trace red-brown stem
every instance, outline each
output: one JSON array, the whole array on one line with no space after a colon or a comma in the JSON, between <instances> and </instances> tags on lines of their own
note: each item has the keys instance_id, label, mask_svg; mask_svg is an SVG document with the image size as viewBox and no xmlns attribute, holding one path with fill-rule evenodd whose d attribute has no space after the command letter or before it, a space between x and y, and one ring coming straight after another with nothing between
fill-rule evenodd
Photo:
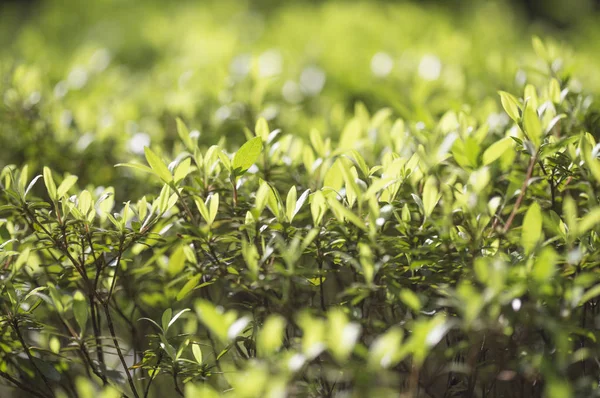
<instances>
[{"instance_id":1,"label":"red-brown stem","mask_svg":"<svg viewBox=\"0 0 600 398\"><path fill-rule=\"evenodd\" d=\"M528 185L529 181L532 176L534 167L537 160L537 154L535 154L531 157L530 161L525 179L521 188L520 194L518 196L512 211L504 227L504 233L507 233L510 228L513 221L518 211L526 192Z\"/></svg>"}]
</instances>

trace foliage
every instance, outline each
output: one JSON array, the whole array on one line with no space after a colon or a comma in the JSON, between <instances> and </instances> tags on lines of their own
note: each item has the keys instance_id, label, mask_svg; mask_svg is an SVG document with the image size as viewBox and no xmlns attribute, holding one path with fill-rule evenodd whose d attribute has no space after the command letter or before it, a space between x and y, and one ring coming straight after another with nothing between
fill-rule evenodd
<instances>
[{"instance_id":1,"label":"foliage","mask_svg":"<svg viewBox=\"0 0 600 398\"><path fill-rule=\"evenodd\" d=\"M142 64L125 71L116 65L98 73L95 88L45 103L51 87L39 71L45 53L52 61L49 76L64 69L51 47L34 56L40 64L22 64L6 73L2 135L17 125L27 136L15 146L28 149L39 134L49 133L48 158L26 153L21 161L4 167L0 175L0 278L0 377L6 385L35 397L87 397L234 396L238 397L325 396L494 396L599 397L598 322L600 235L598 109L564 63L566 52L551 42L533 39L535 69L522 84L503 85L501 76L490 76L477 88L447 86L457 75L436 78L396 76L392 84L352 83L353 66L333 62L335 54L322 56L328 75L341 79L327 92L305 100L303 111L275 97L269 99L259 73L234 83L228 107L243 97L244 115L231 124L209 120L221 88L202 85L214 75L204 76L178 99L156 94L188 65L169 54L188 51L196 44L183 41L183 49L171 48L181 25L151 37L148 57L161 56L144 74ZM143 115L157 133L137 158L127 153L116 126L102 130L89 112L110 105L120 123ZM59 161L62 145L89 128L101 143L73 158L106 168L106 152L113 164L107 176L84 166L80 180L71 160ZM60 130L52 117L75 105L79 113L71 127ZM160 30L160 14L149 4L145 16L131 22ZM363 92L366 99L347 111L335 101L350 98L353 92ZM298 24L307 21L284 7L279 18ZM127 174L132 187L110 186L112 176ZM478 68L478 60L461 60L463 78ZM139 40L125 37L119 56L124 57ZM82 12L84 19L111 2L99 2ZM385 18L368 5L353 5L384 22ZM227 36L212 51L234 51ZM314 13L320 18L336 14L332 4ZM398 99L394 84L416 97ZM421 9L403 4L403 9L423 18ZM37 89L44 101L26 106ZM35 32L22 36L26 44L40 38ZM272 118L266 110L275 103L282 106ZM193 30L226 31L181 23ZM432 34L446 35L451 30L446 24ZM487 91L493 86L504 89L490 97ZM150 84L164 72L166 83ZM142 80L139 92L125 93ZM188 5L176 9L184 20ZM191 101L203 99L210 111ZM507 72L499 64L490 74ZM335 22L323 30L336 33ZM52 6L45 16L51 25ZM474 30L486 29L476 20Z\"/></svg>"}]
</instances>

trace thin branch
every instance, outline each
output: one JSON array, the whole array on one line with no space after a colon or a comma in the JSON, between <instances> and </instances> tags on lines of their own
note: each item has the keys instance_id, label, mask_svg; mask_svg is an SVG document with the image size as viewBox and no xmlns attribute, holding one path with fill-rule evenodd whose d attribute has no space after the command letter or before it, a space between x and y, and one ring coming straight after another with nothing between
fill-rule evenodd
<instances>
[{"instance_id":1,"label":"thin branch","mask_svg":"<svg viewBox=\"0 0 600 398\"><path fill-rule=\"evenodd\" d=\"M25 384L14 378L10 375L0 370L0 377L1 377L7 380L13 384L17 387L29 393L36 397L42 398L46 398L50 396L34 390Z\"/></svg>"},{"instance_id":2,"label":"thin branch","mask_svg":"<svg viewBox=\"0 0 600 398\"><path fill-rule=\"evenodd\" d=\"M31 361L32 365L39 375L48 389L50 396L55 397L49 381L47 378L39 368L35 362L34 358L29 349L29 347L26 343L19 329L18 320L15 320L11 325L21 344L29 360Z\"/></svg>"},{"instance_id":3,"label":"thin branch","mask_svg":"<svg viewBox=\"0 0 600 398\"><path fill-rule=\"evenodd\" d=\"M527 173L519 194L516 201L512 211L504 227L504 233L508 232L515 217L518 211L524 197L530 180L532 176L534 167L537 160L537 153L531 157L527 171Z\"/></svg>"}]
</instances>

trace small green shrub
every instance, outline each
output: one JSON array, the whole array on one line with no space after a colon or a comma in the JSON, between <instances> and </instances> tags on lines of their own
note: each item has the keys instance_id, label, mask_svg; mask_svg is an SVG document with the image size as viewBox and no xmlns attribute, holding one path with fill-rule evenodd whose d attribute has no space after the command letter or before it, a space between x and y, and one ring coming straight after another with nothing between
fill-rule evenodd
<instances>
[{"instance_id":1,"label":"small green shrub","mask_svg":"<svg viewBox=\"0 0 600 398\"><path fill-rule=\"evenodd\" d=\"M600 397L599 334L600 108L593 96L599 92L597 22L593 15L567 30L551 32L539 23L529 27L505 2L462 1L445 4L377 1L313 2L233 1L173 2L166 13L164 2L46 0L22 15L0 5L0 325L0 396L18 397L376 397ZM524 38L540 32L549 40L529 43ZM568 19L585 11L569 3Z\"/></svg>"},{"instance_id":2,"label":"small green shrub","mask_svg":"<svg viewBox=\"0 0 600 398\"><path fill-rule=\"evenodd\" d=\"M117 204L113 187L80 186L75 175L53 173L49 168L33 178L27 167L6 166L2 171L1 221L0 376L6 384L38 397L92 396L100 391L101 397L196 396L276 397L285 396L448 396L509 396L598 397L599 208L600 163L596 139L588 132L594 104L547 60L544 80L525 86L522 95L498 94L504 111L497 126L479 122L467 111L448 111L432 125L395 118L387 107L372 114L359 102L336 140L314 129L305 137L271 129L261 117L238 150L230 154L222 144L205 147L179 118L175 124L179 139L171 153L145 147L145 163L121 163L116 171L151 180L142 198ZM548 51L537 38L533 42L540 57Z\"/></svg>"}]
</instances>

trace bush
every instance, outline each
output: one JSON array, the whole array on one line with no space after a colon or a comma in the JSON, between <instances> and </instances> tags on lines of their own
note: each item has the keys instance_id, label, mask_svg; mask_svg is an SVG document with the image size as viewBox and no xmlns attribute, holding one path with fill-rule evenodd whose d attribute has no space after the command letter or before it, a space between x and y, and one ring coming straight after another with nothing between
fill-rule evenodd
<instances>
[{"instance_id":1,"label":"bush","mask_svg":"<svg viewBox=\"0 0 600 398\"><path fill-rule=\"evenodd\" d=\"M534 37L535 59L527 81L488 97L494 77L478 88L446 86L454 74L426 84L417 77L410 84L414 108L408 109L383 87L359 82L365 100L347 112L334 98L350 99L356 87L350 80L302 104L302 110L282 101L281 114L268 120L260 81L238 83L246 105L256 107L231 123L214 124L185 98L178 104L191 110L168 110L170 101L153 104L147 91L127 97L114 108L127 121L146 103L147 123L157 128L154 145L144 147L142 163L124 149L127 141L110 127L105 132L85 117L95 102L89 90L66 102L26 104L39 83L45 98L52 85L41 82L40 67L21 64L5 73L19 83L5 89L4 129L20 126L24 135L10 143L22 166L8 165L1 171L0 322L0 379L26 396L59 397L233 396L237 397L326 396L513 397L597 397L599 368L598 325L600 225L597 105L560 61L564 50ZM61 131L50 116L68 106L80 106L76 120L88 120L94 139L104 140L79 154L72 148L75 125ZM120 93L103 94L134 76L115 67L94 89L99 103L108 103ZM166 59L153 66L168 73L170 38L157 49L137 49ZM150 5L144 23L150 26L160 14ZM85 179L56 169L75 171L80 161ZM107 157L119 163L105 175ZM322 15L333 16L332 6L323 6ZM320 79L319 69L311 69L312 79ZM117 174L121 179L117 187L109 186ZM47 146L31 145L41 136ZM146 80L144 90L159 90ZM39 156L53 168L40 167ZM453 98L468 105L453 107ZM392 107L378 108L389 99Z\"/></svg>"}]
</instances>

